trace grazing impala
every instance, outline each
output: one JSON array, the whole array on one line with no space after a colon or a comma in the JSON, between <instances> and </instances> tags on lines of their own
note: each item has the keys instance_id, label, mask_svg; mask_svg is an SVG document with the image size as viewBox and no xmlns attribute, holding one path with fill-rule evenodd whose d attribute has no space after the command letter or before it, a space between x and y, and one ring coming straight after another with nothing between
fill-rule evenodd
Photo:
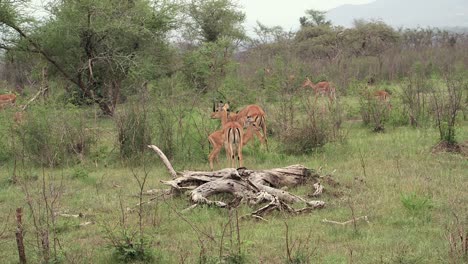
<instances>
[{"instance_id":1,"label":"grazing impala","mask_svg":"<svg viewBox=\"0 0 468 264\"><path fill-rule=\"evenodd\" d=\"M332 83L324 81L316 83L315 85L307 76L306 79L303 84L301 88L309 87L313 89L316 96L317 96L317 94L324 96L328 96L328 97L331 102L335 100L336 98L336 90Z\"/></svg>"}]
</instances>

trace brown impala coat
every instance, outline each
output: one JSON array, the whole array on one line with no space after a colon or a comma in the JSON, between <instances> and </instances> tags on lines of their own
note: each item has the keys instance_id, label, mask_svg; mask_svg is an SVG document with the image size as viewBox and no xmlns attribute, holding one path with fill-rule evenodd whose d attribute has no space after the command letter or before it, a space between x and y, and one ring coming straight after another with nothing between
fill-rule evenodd
<instances>
[{"instance_id":1,"label":"brown impala coat","mask_svg":"<svg viewBox=\"0 0 468 264\"><path fill-rule=\"evenodd\" d=\"M336 99L336 90L332 83L325 81L319 82L315 84L307 77L302 86L303 88L308 87L312 88L314 91L315 95L319 94L320 95L329 97L330 101L332 101Z\"/></svg>"}]
</instances>

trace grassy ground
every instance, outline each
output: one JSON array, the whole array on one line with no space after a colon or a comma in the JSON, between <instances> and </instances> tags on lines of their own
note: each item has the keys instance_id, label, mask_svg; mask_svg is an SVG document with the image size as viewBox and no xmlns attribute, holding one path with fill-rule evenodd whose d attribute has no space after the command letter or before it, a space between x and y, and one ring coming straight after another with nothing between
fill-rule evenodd
<instances>
[{"instance_id":1,"label":"grassy ground","mask_svg":"<svg viewBox=\"0 0 468 264\"><path fill-rule=\"evenodd\" d=\"M312 155L289 156L276 152L278 142L271 140L272 151L266 152L258 143L250 146L244 152L245 166L256 169L280 167L299 163L332 175L340 184L333 195L327 192L322 198L328 204L324 209L295 217L278 213L268 217L269 222L260 222L249 219L240 221L241 253L247 263L286 263L287 256L286 237L286 222L290 236L289 243L294 245L290 256L299 260L306 260L309 255L311 263L459 263L468 260L454 257L450 253L448 233L455 230L455 215L459 218L461 227L468 229L468 160L462 156L448 153L432 154L431 147L435 145L438 135L434 129L388 128L386 133L372 133L358 122L345 122L345 128L349 133L345 142L328 144ZM56 169L45 169L20 166L17 172L21 182L13 185L9 180L13 172L13 163L5 163L0 166L0 215L3 231L0 235L0 257L3 263L18 263L14 232L15 228L14 211L18 206L25 209L24 223L27 255L31 263L37 262L37 245L33 218L28 206L25 191L28 190L37 215L44 213L44 207L40 192L44 188L47 193L60 193L54 204L49 198L49 205L62 213L85 213L86 219L58 217L55 225L58 255L64 263L115 263L112 253L115 248L108 237L113 233L118 238L129 237L138 230L137 178L142 179L146 169L148 176L145 189L163 188L160 181L171 177L156 157L145 163L145 167L140 166L133 169L122 164L101 162ZM145 236L156 263L197 263L203 255L209 263L218 261L222 243L224 254L237 255L238 249L235 224L225 228L230 218L228 210L200 207L180 216L179 211L189 206L188 198L182 197L168 200L158 199L143 207L142 217ZM350 225L344 226L322 223L323 219L342 221L351 220L353 213L356 217L367 215L370 223L361 222L356 226ZM208 163L173 162L176 169L208 169ZM460 140L467 140L468 128L466 122L457 132ZM249 213L251 209L244 205L238 209L239 216ZM305 186L292 191L300 194L311 193ZM79 226L85 221L93 221L93 225ZM106 123L102 127L110 128L112 124ZM108 144L112 146L112 138L108 137ZM205 234L215 237L213 242ZM134 243L138 243L138 237L133 237ZM220 157L224 163L224 153ZM39 218L35 221L47 221Z\"/></svg>"}]
</instances>

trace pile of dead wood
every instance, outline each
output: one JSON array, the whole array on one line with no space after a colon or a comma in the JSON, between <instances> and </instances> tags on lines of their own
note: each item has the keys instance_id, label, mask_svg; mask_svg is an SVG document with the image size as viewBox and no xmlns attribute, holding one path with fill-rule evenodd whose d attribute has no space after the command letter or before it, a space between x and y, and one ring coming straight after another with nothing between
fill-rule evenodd
<instances>
[{"instance_id":1,"label":"pile of dead wood","mask_svg":"<svg viewBox=\"0 0 468 264\"><path fill-rule=\"evenodd\" d=\"M313 170L300 165L294 165L282 168L278 168L265 170L251 170L244 168L228 168L216 171L190 171L176 172L162 151L154 145L147 146L152 149L160 156L173 178L172 180L163 181L164 184L171 186L170 192L173 194L188 193L193 204L187 210L202 204L221 207L235 207L243 202L250 205L264 205L255 210L250 216L262 219L267 213L277 210L284 211L295 214L311 211L315 209L324 207L325 203L319 200L309 201L304 198L286 191L287 188L303 185L311 186L311 190L308 196L315 197L319 196L323 191L323 187L320 182L322 177ZM229 202L210 200L215 194L231 194L233 199ZM292 205L297 203L303 203L302 207L298 209L294 208Z\"/></svg>"}]
</instances>

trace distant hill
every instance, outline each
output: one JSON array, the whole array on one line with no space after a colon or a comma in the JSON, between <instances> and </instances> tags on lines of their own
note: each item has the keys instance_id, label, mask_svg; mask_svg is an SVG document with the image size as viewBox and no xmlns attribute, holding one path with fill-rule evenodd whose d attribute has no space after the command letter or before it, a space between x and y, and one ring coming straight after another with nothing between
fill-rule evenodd
<instances>
[{"instance_id":1,"label":"distant hill","mask_svg":"<svg viewBox=\"0 0 468 264\"><path fill-rule=\"evenodd\" d=\"M334 25L341 25L347 27L351 27L354 19L379 19L392 26L397 27L429 27L450 28L455 27L464 28L468 28L468 0L377 0L371 3L359 5L343 5L328 11L327 16Z\"/></svg>"}]
</instances>

